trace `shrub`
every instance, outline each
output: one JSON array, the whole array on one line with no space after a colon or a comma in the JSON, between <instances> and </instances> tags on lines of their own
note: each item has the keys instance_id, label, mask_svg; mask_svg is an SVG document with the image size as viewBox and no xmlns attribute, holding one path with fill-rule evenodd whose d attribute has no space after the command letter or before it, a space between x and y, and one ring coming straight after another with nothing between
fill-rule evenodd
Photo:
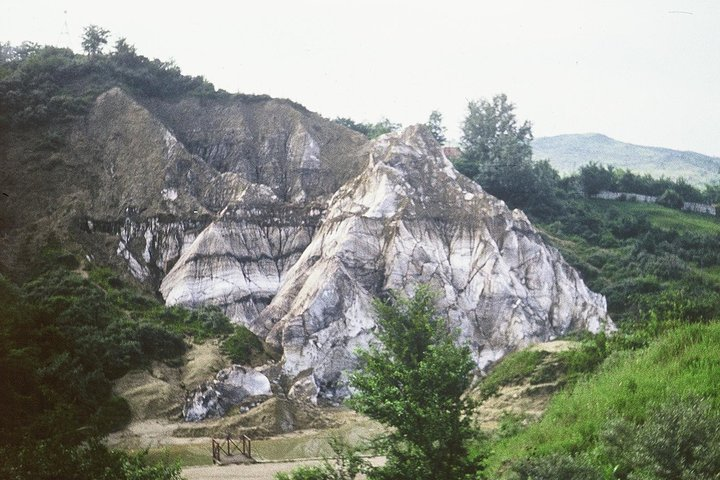
<instances>
[{"instance_id":1,"label":"shrub","mask_svg":"<svg viewBox=\"0 0 720 480\"><path fill-rule=\"evenodd\" d=\"M618 419L611 423L602 435L608 457L616 459L618 463L615 472L616 478L639 479L666 479L713 478L720 470L720 416L710 401L696 396L683 399L674 398L654 407L654 413L646 422L639 426L622 419Z\"/></svg>"},{"instance_id":2,"label":"shrub","mask_svg":"<svg viewBox=\"0 0 720 480\"><path fill-rule=\"evenodd\" d=\"M512 463L510 469L510 473L505 477L515 480L553 480L562 479L585 480L603 480L601 472L583 457L564 454L550 454L552 455L522 459Z\"/></svg>"},{"instance_id":3,"label":"shrub","mask_svg":"<svg viewBox=\"0 0 720 480\"><path fill-rule=\"evenodd\" d=\"M233 363L248 365L255 365L262 362L265 358L265 350L262 342L257 336L244 326L237 326L234 333L225 340L222 344L222 352L229 357Z\"/></svg>"},{"instance_id":4,"label":"shrub","mask_svg":"<svg viewBox=\"0 0 720 480\"><path fill-rule=\"evenodd\" d=\"M656 203L665 206L669 208L680 209L683 207L684 203L682 197L675 190L671 189L666 189L663 193L657 200Z\"/></svg>"},{"instance_id":5,"label":"shrub","mask_svg":"<svg viewBox=\"0 0 720 480\"><path fill-rule=\"evenodd\" d=\"M328 469L326 465L320 465L318 466L301 466L294 469L290 473L280 472L275 475L275 480L334 480L333 472Z\"/></svg>"},{"instance_id":6,"label":"shrub","mask_svg":"<svg viewBox=\"0 0 720 480\"><path fill-rule=\"evenodd\" d=\"M170 332L159 326L146 324L140 326L137 331L137 336L141 351L150 358L159 360L173 358L182 355L186 350L186 345L181 336L175 333Z\"/></svg>"}]
</instances>

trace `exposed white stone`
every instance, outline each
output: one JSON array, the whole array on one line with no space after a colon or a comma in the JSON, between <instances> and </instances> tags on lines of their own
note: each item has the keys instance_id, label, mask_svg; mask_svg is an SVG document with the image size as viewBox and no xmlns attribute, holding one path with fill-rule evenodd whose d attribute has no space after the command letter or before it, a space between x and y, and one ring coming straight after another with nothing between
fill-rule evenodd
<instances>
[{"instance_id":1,"label":"exposed white stone","mask_svg":"<svg viewBox=\"0 0 720 480\"><path fill-rule=\"evenodd\" d=\"M234 364L231 368L221 370L210 384L206 383L201 385L187 396L183 410L183 415L186 421L198 421L208 418L221 416L225 414L228 409L236 405L245 404L248 409L272 395L270 382L265 375L253 369Z\"/></svg>"},{"instance_id":2,"label":"exposed white stone","mask_svg":"<svg viewBox=\"0 0 720 480\"><path fill-rule=\"evenodd\" d=\"M178 193L176 189L172 188L166 188L161 191L161 193L162 197L166 200L171 201L175 201L178 197Z\"/></svg>"},{"instance_id":3,"label":"exposed white stone","mask_svg":"<svg viewBox=\"0 0 720 480\"><path fill-rule=\"evenodd\" d=\"M384 290L393 289L411 295L420 283L427 283L440 293L438 307L460 333L459 342L469 345L479 368L485 368L509 351L528 344L553 338L572 329L600 330L613 328L602 296L592 293L556 250L545 245L522 211L509 211L504 203L485 193L479 186L447 171L447 161L423 132L411 127L402 134L385 135L375 143L368 169L358 178L339 190L331 201L322 226L295 265L288 272L270 306L262 312L256 331L269 328L268 341L284 349L283 369L289 377L310 370L323 398L348 393L342 381L342 372L355 366L355 349L367 347L374 337L373 298Z\"/></svg>"}]
</instances>

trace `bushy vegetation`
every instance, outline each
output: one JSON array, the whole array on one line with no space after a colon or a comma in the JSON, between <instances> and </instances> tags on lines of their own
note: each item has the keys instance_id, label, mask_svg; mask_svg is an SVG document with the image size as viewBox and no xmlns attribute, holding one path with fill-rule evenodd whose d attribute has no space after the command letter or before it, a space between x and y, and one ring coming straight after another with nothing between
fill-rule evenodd
<instances>
[{"instance_id":1,"label":"bushy vegetation","mask_svg":"<svg viewBox=\"0 0 720 480\"><path fill-rule=\"evenodd\" d=\"M387 119L384 119L379 122L373 123L356 122L349 118L335 118L333 121L358 132L364 135L370 139L376 138L384 134L389 133L398 129L402 126L398 123L394 123Z\"/></svg>"},{"instance_id":2,"label":"bushy vegetation","mask_svg":"<svg viewBox=\"0 0 720 480\"><path fill-rule=\"evenodd\" d=\"M540 422L519 433L496 444L490 463L489 479L503 472L510 478L553 478L550 473L560 465L570 468L580 468L593 478L708 478L717 473L717 460L720 447L719 415L720 399L720 377L716 374L720 363L720 323L676 326L668 329L645 349L638 350L618 349L611 352L596 374L577 383L570 389L557 395Z\"/></svg>"},{"instance_id":3,"label":"bushy vegetation","mask_svg":"<svg viewBox=\"0 0 720 480\"><path fill-rule=\"evenodd\" d=\"M233 363L254 366L261 365L272 359L277 359L276 357L257 336L244 326L236 326L233 333L223 341L221 349L224 354L228 356Z\"/></svg>"},{"instance_id":4,"label":"bushy vegetation","mask_svg":"<svg viewBox=\"0 0 720 480\"><path fill-rule=\"evenodd\" d=\"M166 308L155 299L134 289L106 268L93 268L86 272L79 270L79 261L56 247L44 250L42 265L46 270L19 287L0 275L0 382L4 387L5 408L0 427L0 478L94 478L179 479L179 468L161 462L150 464L143 457L108 451L97 439L125 425L130 421L130 410L126 400L113 395L111 382L133 369L146 367L153 361L177 362L186 350L186 340L223 336L235 331L228 319L215 307L193 311L178 307Z\"/></svg>"},{"instance_id":5,"label":"bushy vegetation","mask_svg":"<svg viewBox=\"0 0 720 480\"><path fill-rule=\"evenodd\" d=\"M120 86L144 96L166 98L184 94L197 95L217 95L213 86L201 77L191 77L183 75L174 63L151 60L137 53L134 48L121 39L111 54L102 54L99 45L86 55L77 54L68 49L25 43L17 47L6 44L0 45L0 126L23 127L33 127L53 124L56 128L64 122L85 114L98 94L114 86Z\"/></svg>"},{"instance_id":6,"label":"bushy vegetation","mask_svg":"<svg viewBox=\"0 0 720 480\"><path fill-rule=\"evenodd\" d=\"M568 178L566 182L578 186L581 191L587 195L594 195L602 191L622 192L659 197L658 203L674 208L681 208L684 202L708 203L712 204L718 202L719 186L710 184L706 185L704 190L700 190L682 178L675 180L663 177L656 179L649 174L639 175L624 169L620 169L591 162L581 167L578 173Z\"/></svg>"},{"instance_id":7,"label":"bushy vegetation","mask_svg":"<svg viewBox=\"0 0 720 480\"><path fill-rule=\"evenodd\" d=\"M720 240L720 223L711 217L679 212L655 205L584 199L576 199L568 202L542 225L549 241L558 247L569 262L578 269L589 286L607 297L609 311L615 322L648 322L654 314L662 320L705 321L720 316L720 278L710 272L720 265L720 255L716 246Z\"/></svg>"},{"instance_id":8,"label":"bushy vegetation","mask_svg":"<svg viewBox=\"0 0 720 480\"><path fill-rule=\"evenodd\" d=\"M294 469L289 473L282 472L275 475L275 480L353 480L361 474L371 472L373 469L369 462L361 457L357 448L350 447L348 444L337 439L331 439L330 443L334 456L334 461L332 462L325 458L322 464L315 466L302 466Z\"/></svg>"}]
</instances>

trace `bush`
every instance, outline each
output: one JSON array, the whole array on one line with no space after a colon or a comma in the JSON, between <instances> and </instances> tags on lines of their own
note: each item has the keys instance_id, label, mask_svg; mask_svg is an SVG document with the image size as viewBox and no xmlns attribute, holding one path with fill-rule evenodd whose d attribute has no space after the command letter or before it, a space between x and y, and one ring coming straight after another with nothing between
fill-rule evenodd
<instances>
[{"instance_id":1,"label":"bush","mask_svg":"<svg viewBox=\"0 0 720 480\"><path fill-rule=\"evenodd\" d=\"M248 365L257 365L262 363L266 358L264 346L262 342L257 336L244 326L237 326L234 333L223 342L221 348L223 353L229 357L233 363Z\"/></svg>"},{"instance_id":2,"label":"bush","mask_svg":"<svg viewBox=\"0 0 720 480\"><path fill-rule=\"evenodd\" d=\"M684 203L682 198L675 190L671 189L666 189L663 193L657 200L656 203L671 208L678 209L682 209Z\"/></svg>"},{"instance_id":3,"label":"bush","mask_svg":"<svg viewBox=\"0 0 720 480\"><path fill-rule=\"evenodd\" d=\"M100 406L94 415L96 425L99 433L104 434L120 430L130 423L132 414L128 403L124 398L113 395L110 399Z\"/></svg>"},{"instance_id":4,"label":"bush","mask_svg":"<svg viewBox=\"0 0 720 480\"><path fill-rule=\"evenodd\" d=\"M602 435L607 456L617 460L618 464L615 470L615 477L623 479L668 479L713 478L720 470L720 415L709 400L697 397L690 397L685 399L673 398L653 408L655 412L646 422L639 426L622 419L618 419L611 423Z\"/></svg>"},{"instance_id":5,"label":"bush","mask_svg":"<svg viewBox=\"0 0 720 480\"><path fill-rule=\"evenodd\" d=\"M586 459L580 456L573 456L565 454L552 454L552 455L522 459L511 464L510 473L505 477L514 480L554 480L561 479L584 480L603 480L602 473Z\"/></svg>"},{"instance_id":6,"label":"bush","mask_svg":"<svg viewBox=\"0 0 720 480\"><path fill-rule=\"evenodd\" d=\"M275 480L334 480L333 471L328 469L326 465L320 465L318 466L301 466L294 469L290 473L280 472L275 475Z\"/></svg>"},{"instance_id":7,"label":"bush","mask_svg":"<svg viewBox=\"0 0 720 480\"><path fill-rule=\"evenodd\" d=\"M233 333L234 329L230 321L217 306L202 306L194 310L189 310L180 306L165 307L158 306L145 314L145 318L148 323L159 323L164 327L179 334L192 337L197 341L202 341L209 338Z\"/></svg>"},{"instance_id":8,"label":"bush","mask_svg":"<svg viewBox=\"0 0 720 480\"><path fill-rule=\"evenodd\" d=\"M146 324L138 327L137 334L138 341L143 354L150 358L158 360L167 359L177 357L185 353L186 349L186 345L181 336L175 333L170 332L159 326Z\"/></svg>"},{"instance_id":9,"label":"bush","mask_svg":"<svg viewBox=\"0 0 720 480\"><path fill-rule=\"evenodd\" d=\"M330 445L335 456L335 463L333 466L326 458L322 465L314 466L305 466L299 467L288 473L281 472L275 475L275 480L354 480L360 473L370 473L372 470L369 463L360 456L357 448L353 448L337 438L330 439Z\"/></svg>"}]
</instances>

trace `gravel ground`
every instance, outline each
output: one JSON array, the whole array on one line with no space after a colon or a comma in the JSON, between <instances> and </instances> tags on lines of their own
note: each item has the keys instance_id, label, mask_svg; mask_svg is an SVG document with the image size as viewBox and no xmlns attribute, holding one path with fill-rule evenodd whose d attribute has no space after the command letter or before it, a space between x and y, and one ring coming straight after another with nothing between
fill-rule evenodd
<instances>
[{"instance_id":1,"label":"gravel ground","mask_svg":"<svg viewBox=\"0 0 720 480\"><path fill-rule=\"evenodd\" d=\"M279 472L288 472L301 465L317 465L323 462L319 460L307 460L305 461L262 463L247 465L210 466L200 467L188 467L183 469L182 476L188 480L272 480L275 474ZM380 457L370 458L370 462L374 465L380 465L384 462L384 458Z\"/></svg>"}]
</instances>

